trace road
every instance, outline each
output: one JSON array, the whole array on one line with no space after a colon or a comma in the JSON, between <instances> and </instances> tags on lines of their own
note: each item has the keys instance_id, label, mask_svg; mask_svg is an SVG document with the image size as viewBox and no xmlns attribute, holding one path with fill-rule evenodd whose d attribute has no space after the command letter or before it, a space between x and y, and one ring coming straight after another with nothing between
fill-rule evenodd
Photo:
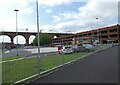
<instances>
[{"instance_id":1,"label":"road","mask_svg":"<svg viewBox=\"0 0 120 85\"><path fill-rule=\"evenodd\" d=\"M101 51L91 55L90 56L83 59L75 62L75 63L61 69L48 75L41 78L30 83L117 83L118 81L118 47L116 46L114 47L112 47L108 49Z\"/></svg>"}]
</instances>

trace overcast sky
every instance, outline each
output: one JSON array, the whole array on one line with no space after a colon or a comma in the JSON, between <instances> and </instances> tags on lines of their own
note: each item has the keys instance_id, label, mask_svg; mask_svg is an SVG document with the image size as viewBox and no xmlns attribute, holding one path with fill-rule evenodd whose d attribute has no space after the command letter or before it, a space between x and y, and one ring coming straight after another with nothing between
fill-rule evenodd
<instances>
[{"instance_id":1,"label":"overcast sky","mask_svg":"<svg viewBox=\"0 0 120 85\"><path fill-rule=\"evenodd\" d=\"M49 32L49 30L54 30L51 32L59 32L57 33L70 31L73 33L75 33L83 31L90 30L92 26L92 29L96 29L97 27L101 27L114 25L118 23L118 1L120 0L103 1L105 0L38 0L39 2L39 7L40 25L40 29L43 29L43 32ZM35 0L0 0L0 31L4 30L5 31L16 31L15 24L16 16L15 18L15 13L14 9L18 9L19 10L18 15L18 31L25 31L27 27L28 28L28 32L37 32L36 21L36 5ZM21 38L19 42L26 42L23 40ZM97 19L98 17L98 25L97 22L96 17ZM1 36L0 39L1 37L0 41L2 38Z\"/></svg>"}]
</instances>

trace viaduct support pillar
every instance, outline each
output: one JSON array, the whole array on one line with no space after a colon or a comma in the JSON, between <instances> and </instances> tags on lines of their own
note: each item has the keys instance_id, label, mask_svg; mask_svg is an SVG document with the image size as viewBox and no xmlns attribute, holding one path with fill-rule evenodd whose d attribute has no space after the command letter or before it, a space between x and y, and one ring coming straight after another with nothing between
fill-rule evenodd
<instances>
[{"instance_id":1,"label":"viaduct support pillar","mask_svg":"<svg viewBox=\"0 0 120 85\"><path fill-rule=\"evenodd\" d=\"M26 38L26 45L29 45L29 38Z\"/></svg>"}]
</instances>

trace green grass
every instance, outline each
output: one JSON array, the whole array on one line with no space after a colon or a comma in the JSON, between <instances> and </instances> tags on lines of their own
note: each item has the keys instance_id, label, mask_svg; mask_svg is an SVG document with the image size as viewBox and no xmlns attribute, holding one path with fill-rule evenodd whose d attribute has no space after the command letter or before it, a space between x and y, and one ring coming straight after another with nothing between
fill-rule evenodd
<instances>
[{"instance_id":1,"label":"green grass","mask_svg":"<svg viewBox=\"0 0 120 85\"><path fill-rule=\"evenodd\" d=\"M2 51L0 49L0 54L2 54Z\"/></svg>"},{"instance_id":2,"label":"green grass","mask_svg":"<svg viewBox=\"0 0 120 85\"><path fill-rule=\"evenodd\" d=\"M11 62L2 63L2 77L3 75L2 80L2 82L5 83L12 83L20 80L26 78L35 74L37 74L38 70L37 67L38 67L37 63L38 63L37 57L33 58L29 58L21 60L19 60ZM63 59L64 57L64 62L68 62L79 57L83 57L81 56L88 54L88 52L79 52L81 53L68 54L64 55L48 56L41 58L41 72L49 69L59 65L62 64L63 64Z\"/></svg>"},{"instance_id":3,"label":"green grass","mask_svg":"<svg viewBox=\"0 0 120 85\"><path fill-rule=\"evenodd\" d=\"M36 70L37 66L37 58L30 58L32 59L27 59L16 61L10 62L2 63L2 82L5 83L3 82L8 83L12 83L19 80L27 77L37 73L37 68Z\"/></svg>"}]
</instances>

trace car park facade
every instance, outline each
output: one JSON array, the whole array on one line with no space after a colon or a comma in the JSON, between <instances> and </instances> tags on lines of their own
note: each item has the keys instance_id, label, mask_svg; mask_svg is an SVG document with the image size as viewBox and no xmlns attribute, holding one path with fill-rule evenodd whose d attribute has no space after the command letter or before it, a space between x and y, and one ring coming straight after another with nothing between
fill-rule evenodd
<instances>
[{"instance_id":1,"label":"car park facade","mask_svg":"<svg viewBox=\"0 0 120 85\"><path fill-rule=\"evenodd\" d=\"M91 30L83 32L78 33L74 35L68 35L61 37L56 38L53 40L53 44L56 43L61 43L72 42L75 37L77 41L77 39L78 39L82 41L84 40L84 39L90 43L92 43L92 41L99 41L99 44L106 44L110 43L115 44L120 44L120 26L118 23L117 25L104 27L93 30Z\"/></svg>"}]
</instances>

